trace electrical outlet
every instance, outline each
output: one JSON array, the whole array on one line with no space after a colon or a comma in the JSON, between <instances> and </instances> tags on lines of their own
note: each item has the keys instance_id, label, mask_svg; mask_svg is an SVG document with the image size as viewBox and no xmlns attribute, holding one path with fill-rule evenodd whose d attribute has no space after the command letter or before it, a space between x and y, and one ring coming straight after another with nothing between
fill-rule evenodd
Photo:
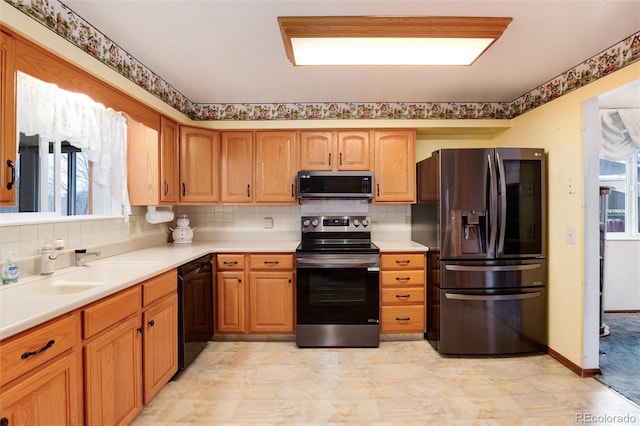
<instances>
[{"instance_id":1,"label":"electrical outlet","mask_svg":"<svg viewBox=\"0 0 640 426\"><path fill-rule=\"evenodd\" d=\"M264 220L264 228L267 229L272 229L273 227L273 218L271 217L265 217Z\"/></svg>"},{"instance_id":2,"label":"electrical outlet","mask_svg":"<svg viewBox=\"0 0 640 426\"><path fill-rule=\"evenodd\" d=\"M575 182L573 178L569 178L568 180L568 184L567 188L568 194L574 194L576 193Z\"/></svg>"},{"instance_id":3,"label":"electrical outlet","mask_svg":"<svg viewBox=\"0 0 640 426\"><path fill-rule=\"evenodd\" d=\"M567 229L566 240L567 238L567 243L575 245L576 243L576 229L573 227L568 227Z\"/></svg>"},{"instance_id":4,"label":"electrical outlet","mask_svg":"<svg viewBox=\"0 0 640 426\"><path fill-rule=\"evenodd\" d=\"M136 233L136 221L131 220L130 222L129 220L129 226L128 224L129 230L128 228L129 235L135 235Z\"/></svg>"},{"instance_id":5,"label":"electrical outlet","mask_svg":"<svg viewBox=\"0 0 640 426\"><path fill-rule=\"evenodd\" d=\"M412 217L410 216L404 216L404 224L406 225L410 225L412 222Z\"/></svg>"}]
</instances>

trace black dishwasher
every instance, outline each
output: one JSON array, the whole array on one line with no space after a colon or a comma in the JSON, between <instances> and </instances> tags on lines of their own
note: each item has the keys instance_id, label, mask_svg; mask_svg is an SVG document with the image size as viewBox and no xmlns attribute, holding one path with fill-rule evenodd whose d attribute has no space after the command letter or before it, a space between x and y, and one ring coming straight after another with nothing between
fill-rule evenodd
<instances>
[{"instance_id":1,"label":"black dishwasher","mask_svg":"<svg viewBox=\"0 0 640 426\"><path fill-rule=\"evenodd\" d=\"M214 332L214 311L213 272L211 254L192 261L178 268L178 371L174 378L180 375L183 370L187 368L206 346L207 342L212 339Z\"/></svg>"}]
</instances>

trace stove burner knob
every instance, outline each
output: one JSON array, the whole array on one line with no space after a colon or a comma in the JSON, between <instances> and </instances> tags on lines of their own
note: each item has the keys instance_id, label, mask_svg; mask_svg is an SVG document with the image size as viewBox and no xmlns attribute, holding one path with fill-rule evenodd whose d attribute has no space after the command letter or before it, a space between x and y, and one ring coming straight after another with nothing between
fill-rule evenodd
<instances>
[{"instance_id":1,"label":"stove burner knob","mask_svg":"<svg viewBox=\"0 0 640 426\"><path fill-rule=\"evenodd\" d=\"M354 226L357 227L360 225L360 220L358 219L354 219L353 222Z\"/></svg>"},{"instance_id":2,"label":"stove burner knob","mask_svg":"<svg viewBox=\"0 0 640 426\"><path fill-rule=\"evenodd\" d=\"M363 219L362 222L363 227L367 227L369 224L369 220L367 219Z\"/></svg>"},{"instance_id":3,"label":"stove burner knob","mask_svg":"<svg viewBox=\"0 0 640 426\"><path fill-rule=\"evenodd\" d=\"M313 219L311 223L311 224L313 227L317 227L319 223L317 219Z\"/></svg>"},{"instance_id":4,"label":"stove burner knob","mask_svg":"<svg viewBox=\"0 0 640 426\"><path fill-rule=\"evenodd\" d=\"M309 219L304 219L302 223L303 227L308 227L310 224L311 223Z\"/></svg>"}]
</instances>

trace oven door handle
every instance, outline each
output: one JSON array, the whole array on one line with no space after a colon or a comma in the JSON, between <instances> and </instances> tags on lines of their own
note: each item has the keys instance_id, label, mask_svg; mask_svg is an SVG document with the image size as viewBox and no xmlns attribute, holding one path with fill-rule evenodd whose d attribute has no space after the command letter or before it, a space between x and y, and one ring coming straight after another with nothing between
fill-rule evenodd
<instances>
[{"instance_id":1,"label":"oven door handle","mask_svg":"<svg viewBox=\"0 0 640 426\"><path fill-rule=\"evenodd\" d=\"M302 269L334 268L367 268L368 271L375 272L379 271L379 265L378 261L374 262L367 260L357 261L359 260L334 258L330 260L324 259L296 259L296 267Z\"/></svg>"}]
</instances>

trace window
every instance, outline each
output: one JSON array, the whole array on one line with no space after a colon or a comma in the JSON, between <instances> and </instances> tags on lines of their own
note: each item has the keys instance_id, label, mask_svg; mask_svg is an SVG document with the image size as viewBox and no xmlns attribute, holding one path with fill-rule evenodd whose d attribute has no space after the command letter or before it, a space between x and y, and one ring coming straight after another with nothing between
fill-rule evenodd
<instances>
[{"instance_id":1,"label":"window","mask_svg":"<svg viewBox=\"0 0 640 426\"><path fill-rule=\"evenodd\" d=\"M621 160L600 159L599 181L601 186L607 186L611 188L608 200L607 219L607 232L614 235L635 236L640 236L640 198L638 191L640 184L640 151Z\"/></svg>"},{"instance_id":2,"label":"window","mask_svg":"<svg viewBox=\"0 0 640 426\"><path fill-rule=\"evenodd\" d=\"M15 207L8 207L0 208L0 213L34 212L57 212L60 216L87 215L93 213L89 203L91 198L90 171L90 164L86 154L66 141L62 142L47 142L38 136L26 136L21 132L20 137L16 170L17 178L17 202ZM20 179L21 173L28 178Z\"/></svg>"},{"instance_id":3,"label":"window","mask_svg":"<svg viewBox=\"0 0 640 426\"><path fill-rule=\"evenodd\" d=\"M17 192L17 203L16 207L0 208L0 213L36 213L48 216L95 215L123 216L126 221L130 212L127 190L126 155L127 126L124 115L91 100L88 96L63 90L52 84L41 81L21 72L17 72L17 124L19 132L18 157L16 168Z\"/></svg>"}]
</instances>

